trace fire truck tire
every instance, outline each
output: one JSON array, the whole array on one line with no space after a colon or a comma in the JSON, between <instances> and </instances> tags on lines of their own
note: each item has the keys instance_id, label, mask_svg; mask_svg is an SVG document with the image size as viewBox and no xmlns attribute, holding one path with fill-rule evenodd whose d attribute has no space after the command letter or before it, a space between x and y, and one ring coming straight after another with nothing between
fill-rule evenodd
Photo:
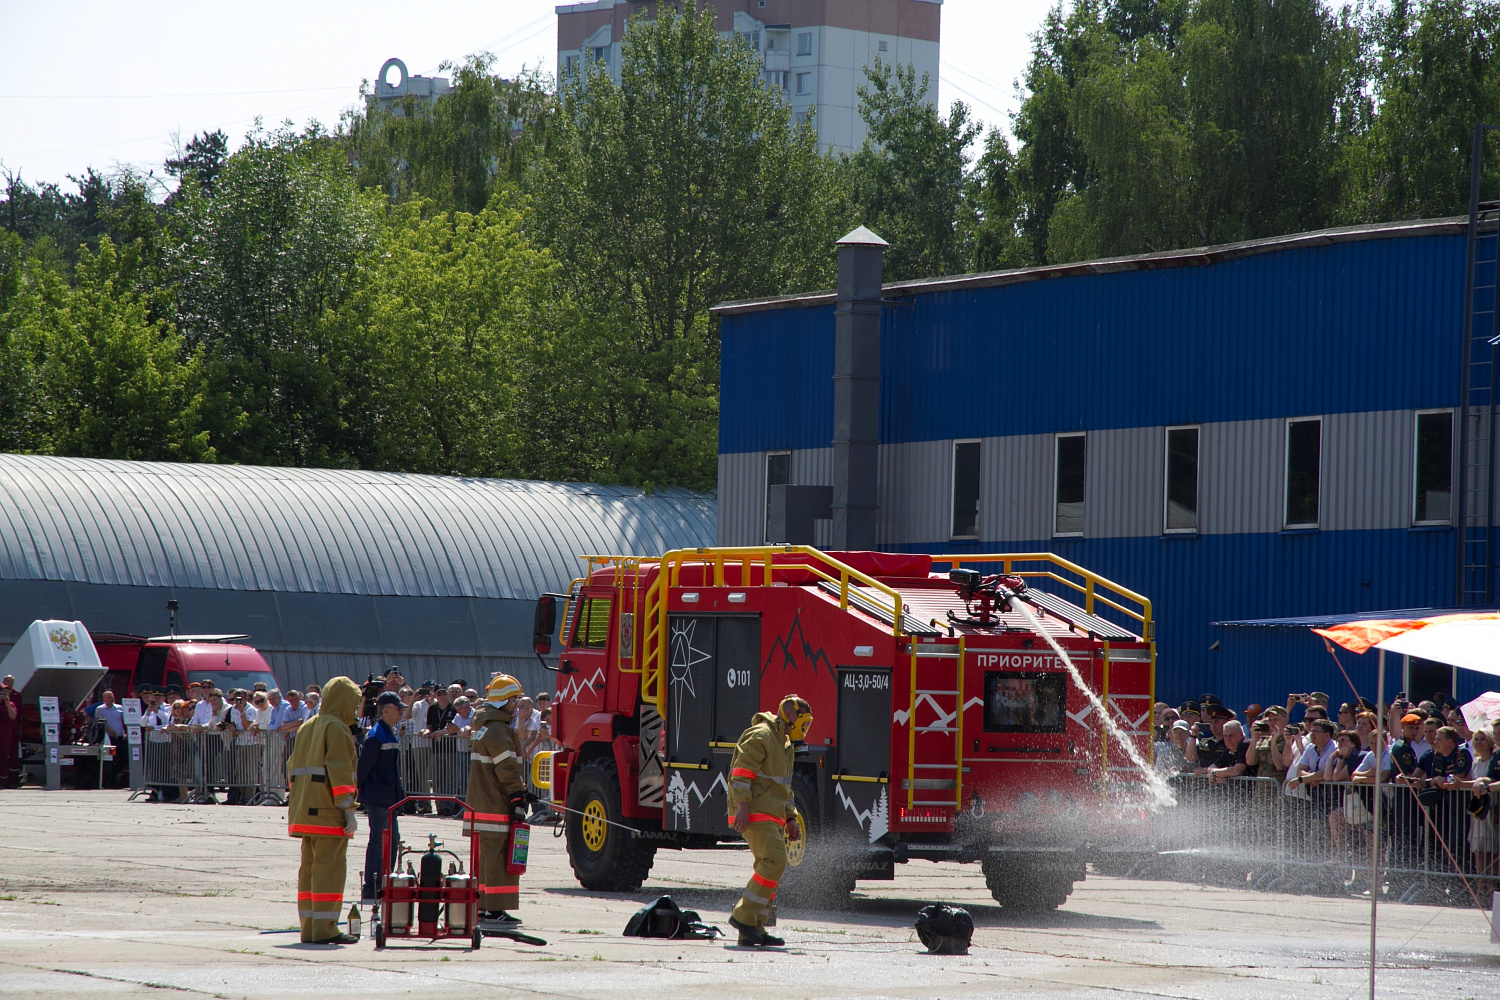
<instances>
[{"instance_id":1,"label":"fire truck tire","mask_svg":"<svg viewBox=\"0 0 1500 1000\"><path fill-rule=\"evenodd\" d=\"M835 847L829 840L819 816L816 791L813 781L804 774L796 774L793 779L792 787L797 806L797 817L792 821L798 823L804 840L801 846L790 842L788 846L788 865L777 891L777 903L820 908L842 908L848 905L849 897L855 886L855 874L839 866Z\"/></svg>"},{"instance_id":2,"label":"fire truck tire","mask_svg":"<svg viewBox=\"0 0 1500 1000\"><path fill-rule=\"evenodd\" d=\"M579 769L570 782L566 823L566 845L571 867L581 885L595 891L632 891L639 889L652 868L656 845L630 836L622 827L625 823L621 806L618 769L614 757L599 757Z\"/></svg>"},{"instance_id":3,"label":"fire truck tire","mask_svg":"<svg viewBox=\"0 0 1500 1000\"><path fill-rule=\"evenodd\" d=\"M1030 873L1007 866L984 864L983 871L992 896L1003 908L1014 911L1037 912L1056 909L1064 904L1073 891L1074 881L1068 875L1040 873Z\"/></svg>"}]
</instances>

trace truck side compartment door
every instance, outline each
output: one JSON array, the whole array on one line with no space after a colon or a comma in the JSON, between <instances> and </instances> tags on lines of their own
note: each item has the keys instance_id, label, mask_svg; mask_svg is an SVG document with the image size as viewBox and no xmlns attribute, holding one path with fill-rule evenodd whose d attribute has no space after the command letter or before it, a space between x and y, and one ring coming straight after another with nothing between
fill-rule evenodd
<instances>
[{"instance_id":1,"label":"truck side compartment door","mask_svg":"<svg viewBox=\"0 0 1500 1000\"><path fill-rule=\"evenodd\" d=\"M727 767L716 767L709 745L713 738L717 619L710 616L672 615L669 621L667 716L663 721L667 735L667 752L664 826L668 829L701 833L717 832L726 826Z\"/></svg>"},{"instance_id":2,"label":"truck side compartment door","mask_svg":"<svg viewBox=\"0 0 1500 1000\"><path fill-rule=\"evenodd\" d=\"M837 718L838 773L833 776L833 815L824 820L835 836L867 844L873 844L888 832L890 803L891 725L893 709L890 668L839 667Z\"/></svg>"}]
</instances>

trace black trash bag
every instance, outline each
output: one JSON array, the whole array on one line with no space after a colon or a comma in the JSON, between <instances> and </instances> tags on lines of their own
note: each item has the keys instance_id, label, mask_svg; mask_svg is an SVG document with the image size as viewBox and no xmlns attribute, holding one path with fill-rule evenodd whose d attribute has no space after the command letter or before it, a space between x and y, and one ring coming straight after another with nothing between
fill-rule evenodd
<instances>
[{"instance_id":1,"label":"black trash bag","mask_svg":"<svg viewBox=\"0 0 1500 1000\"><path fill-rule=\"evenodd\" d=\"M702 939L711 940L723 934L720 928L704 924L696 911L681 909L672 897L668 895L639 910L632 916L623 933L627 936L679 939Z\"/></svg>"},{"instance_id":2,"label":"black trash bag","mask_svg":"<svg viewBox=\"0 0 1500 1000\"><path fill-rule=\"evenodd\" d=\"M973 920L968 911L962 908L939 903L926 906L919 910L915 925L920 939L930 954L967 955L973 932Z\"/></svg>"}]
</instances>

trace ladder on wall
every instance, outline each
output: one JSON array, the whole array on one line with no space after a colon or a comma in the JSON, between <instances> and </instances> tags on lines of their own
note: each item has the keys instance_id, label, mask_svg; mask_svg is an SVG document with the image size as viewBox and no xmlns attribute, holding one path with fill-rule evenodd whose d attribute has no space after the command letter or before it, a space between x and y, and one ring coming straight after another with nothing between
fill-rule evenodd
<instances>
[{"instance_id":1,"label":"ladder on wall","mask_svg":"<svg viewBox=\"0 0 1500 1000\"><path fill-rule=\"evenodd\" d=\"M910 713L907 720L908 739L907 774L905 783L907 809L923 806L942 806L962 809L962 759L965 640L961 636L957 644L938 644L912 635L910 669ZM952 761L918 761L918 733L952 734L954 751ZM919 687L919 661L950 661L953 667L951 688L945 680L939 686ZM936 716L933 724L918 726L918 707L925 700ZM923 671L928 684L933 685L932 671Z\"/></svg>"},{"instance_id":2,"label":"ladder on wall","mask_svg":"<svg viewBox=\"0 0 1500 1000\"><path fill-rule=\"evenodd\" d=\"M1458 424L1458 473L1455 522L1457 575L1455 596L1458 606L1488 605L1494 603L1495 521L1494 513L1497 349L1494 341L1500 338L1500 311L1497 307L1497 270L1500 266L1500 244L1497 240L1497 224L1500 220L1500 200L1481 200L1483 149L1486 136L1500 127L1481 124L1474 126L1465 278L1464 331Z\"/></svg>"}]
</instances>

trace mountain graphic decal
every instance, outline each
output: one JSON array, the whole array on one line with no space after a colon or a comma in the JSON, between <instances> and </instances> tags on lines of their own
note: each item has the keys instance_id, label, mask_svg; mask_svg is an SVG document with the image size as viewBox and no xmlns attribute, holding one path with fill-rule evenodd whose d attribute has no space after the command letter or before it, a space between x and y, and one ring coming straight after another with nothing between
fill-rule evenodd
<instances>
[{"instance_id":1,"label":"mountain graphic decal","mask_svg":"<svg viewBox=\"0 0 1500 1000\"><path fill-rule=\"evenodd\" d=\"M800 673L802 665L807 665L815 677L820 665L832 675L833 668L822 647L815 647L805 638L800 621L800 611L795 616L786 635L777 637L772 644L767 657L762 666L762 676L774 666L779 666L784 670L792 670Z\"/></svg>"}]
</instances>

